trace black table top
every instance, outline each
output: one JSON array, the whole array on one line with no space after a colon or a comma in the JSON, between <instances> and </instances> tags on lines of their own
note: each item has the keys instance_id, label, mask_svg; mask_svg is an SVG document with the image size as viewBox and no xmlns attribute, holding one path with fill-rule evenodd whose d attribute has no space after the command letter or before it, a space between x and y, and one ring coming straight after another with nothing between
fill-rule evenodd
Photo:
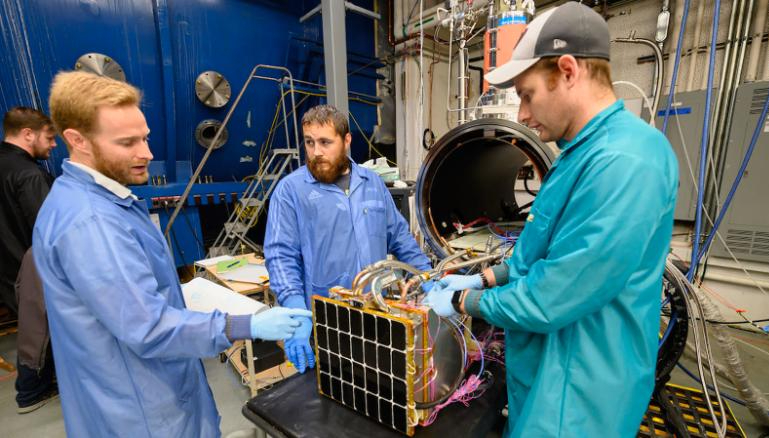
<instances>
[{"instance_id":1,"label":"black table top","mask_svg":"<svg viewBox=\"0 0 769 438\"><path fill-rule=\"evenodd\" d=\"M374 421L318 393L315 369L304 374L292 376L248 401L242 411L246 417L273 437L343 437L392 438L405 436ZM504 368L492 363L488 368L492 375L491 384L481 397L472 401L469 407L456 403L448 406L441 411L437 420L430 427L416 427L415 437L493 437L501 435L506 419L500 414L506 402Z\"/></svg>"}]
</instances>

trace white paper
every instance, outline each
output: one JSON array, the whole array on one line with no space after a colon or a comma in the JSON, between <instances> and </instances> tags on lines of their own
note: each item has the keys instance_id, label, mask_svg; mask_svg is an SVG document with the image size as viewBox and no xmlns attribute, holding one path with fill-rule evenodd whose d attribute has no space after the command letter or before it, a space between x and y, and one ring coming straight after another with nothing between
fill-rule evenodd
<instances>
[{"instance_id":1,"label":"white paper","mask_svg":"<svg viewBox=\"0 0 769 438\"><path fill-rule=\"evenodd\" d=\"M201 267L206 267L215 265L221 261L225 261L234 259L234 257L227 255L224 255L211 258L200 260L195 262L195 265Z\"/></svg>"},{"instance_id":2,"label":"white paper","mask_svg":"<svg viewBox=\"0 0 769 438\"><path fill-rule=\"evenodd\" d=\"M219 277L229 281L246 282L256 284L264 284L268 282L268 272L265 265L249 263L243 266L235 268L229 271L218 273Z\"/></svg>"},{"instance_id":3,"label":"white paper","mask_svg":"<svg viewBox=\"0 0 769 438\"><path fill-rule=\"evenodd\" d=\"M213 282L200 277L198 277L187 283L182 285L183 296L188 309L201 312L210 312L217 310L233 315L246 315L253 314L261 310L266 305Z\"/></svg>"}]
</instances>

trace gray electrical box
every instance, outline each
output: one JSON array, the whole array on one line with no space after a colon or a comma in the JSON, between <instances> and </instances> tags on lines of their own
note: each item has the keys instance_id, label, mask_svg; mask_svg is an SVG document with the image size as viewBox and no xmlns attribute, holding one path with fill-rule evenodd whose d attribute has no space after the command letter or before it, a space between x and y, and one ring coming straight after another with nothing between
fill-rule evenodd
<instances>
[{"instance_id":1,"label":"gray electrical box","mask_svg":"<svg viewBox=\"0 0 769 438\"><path fill-rule=\"evenodd\" d=\"M761 124L760 133L752 156L729 208L719 230L737 259L769 262L769 124L765 119ZM731 132L727 149L724 173L719 194L721 202L724 201L733 183L749 145L769 90L769 82L757 82L741 85L738 89ZM720 240L715 238L711 253L718 256L730 257Z\"/></svg>"},{"instance_id":2,"label":"gray electrical box","mask_svg":"<svg viewBox=\"0 0 769 438\"><path fill-rule=\"evenodd\" d=\"M704 116L705 100L706 96L704 91L694 91L688 92L676 93L669 117L666 135L672 146L677 158L679 166L679 188L677 196L677 203L674 215L675 220L691 221L695 220L697 194L695 180L698 176L700 142ZM667 104L668 95L663 95L659 102L659 110L655 122L658 129L662 130L664 115ZM648 120L648 112L643 116Z\"/></svg>"}]
</instances>

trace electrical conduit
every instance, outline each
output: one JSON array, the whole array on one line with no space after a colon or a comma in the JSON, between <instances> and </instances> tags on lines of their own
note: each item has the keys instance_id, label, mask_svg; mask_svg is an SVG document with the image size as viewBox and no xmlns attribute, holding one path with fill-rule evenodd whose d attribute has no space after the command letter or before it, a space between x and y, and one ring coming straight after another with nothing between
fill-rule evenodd
<instances>
[{"instance_id":1,"label":"electrical conduit","mask_svg":"<svg viewBox=\"0 0 769 438\"><path fill-rule=\"evenodd\" d=\"M695 28L691 48L691 53L689 57L689 71L687 77L687 82L686 91L692 91L694 86L694 76L696 68L699 46L700 46L701 32L704 14L704 8L706 0L700 0L698 7Z\"/></svg>"},{"instance_id":2,"label":"electrical conduit","mask_svg":"<svg viewBox=\"0 0 769 438\"><path fill-rule=\"evenodd\" d=\"M678 73L678 71L681 55L681 49L683 45L684 34L686 29L686 23L690 4L690 0L685 0L683 8L683 12L681 20L680 29L676 47L671 78L671 83L668 94L668 99L664 116L663 121L662 133L665 135L673 101Z\"/></svg>"},{"instance_id":3,"label":"electrical conduit","mask_svg":"<svg viewBox=\"0 0 769 438\"><path fill-rule=\"evenodd\" d=\"M748 65L746 73L745 81L750 82L756 81L758 73L759 60L763 34L766 22L767 10L769 7L769 0L758 0L757 8L753 24L753 30L752 34Z\"/></svg>"},{"instance_id":4,"label":"electrical conduit","mask_svg":"<svg viewBox=\"0 0 769 438\"><path fill-rule=\"evenodd\" d=\"M692 259L691 266L687 275L689 282L693 280L697 268L699 249L699 243L702 224L702 207L704 192L704 184L708 145L710 115L710 109L712 94L713 78L715 70L715 59L718 28L720 0L715 0L714 13L712 24L711 37L711 49L709 59L708 81L707 85L706 100L702 132L700 154L700 165L698 182L697 201L697 206L695 218L695 234L693 244Z\"/></svg>"}]
</instances>

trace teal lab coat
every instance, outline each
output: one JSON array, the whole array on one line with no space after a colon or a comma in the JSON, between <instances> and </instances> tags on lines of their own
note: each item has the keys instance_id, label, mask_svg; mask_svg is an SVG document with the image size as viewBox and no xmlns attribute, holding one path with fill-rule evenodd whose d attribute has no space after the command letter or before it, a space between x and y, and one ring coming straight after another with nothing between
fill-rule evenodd
<instances>
[{"instance_id":1,"label":"teal lab coat","mask_svg":"<svg viewBox=\"0 0 769 438\"><path fill-rule=\"evenodd\" d=\"M594 117L570 142L558 142L562 152L547 175L512 256L508 259L510 283L481 292L472 291L465 301L467 312L505 329L509 417L506 436L555 437L635 437L653 389L658 340L662 274L671 236L678 179L677 161L668 141L661 133L624 109L620 100Z\"/></svg>"}]
</instances>

